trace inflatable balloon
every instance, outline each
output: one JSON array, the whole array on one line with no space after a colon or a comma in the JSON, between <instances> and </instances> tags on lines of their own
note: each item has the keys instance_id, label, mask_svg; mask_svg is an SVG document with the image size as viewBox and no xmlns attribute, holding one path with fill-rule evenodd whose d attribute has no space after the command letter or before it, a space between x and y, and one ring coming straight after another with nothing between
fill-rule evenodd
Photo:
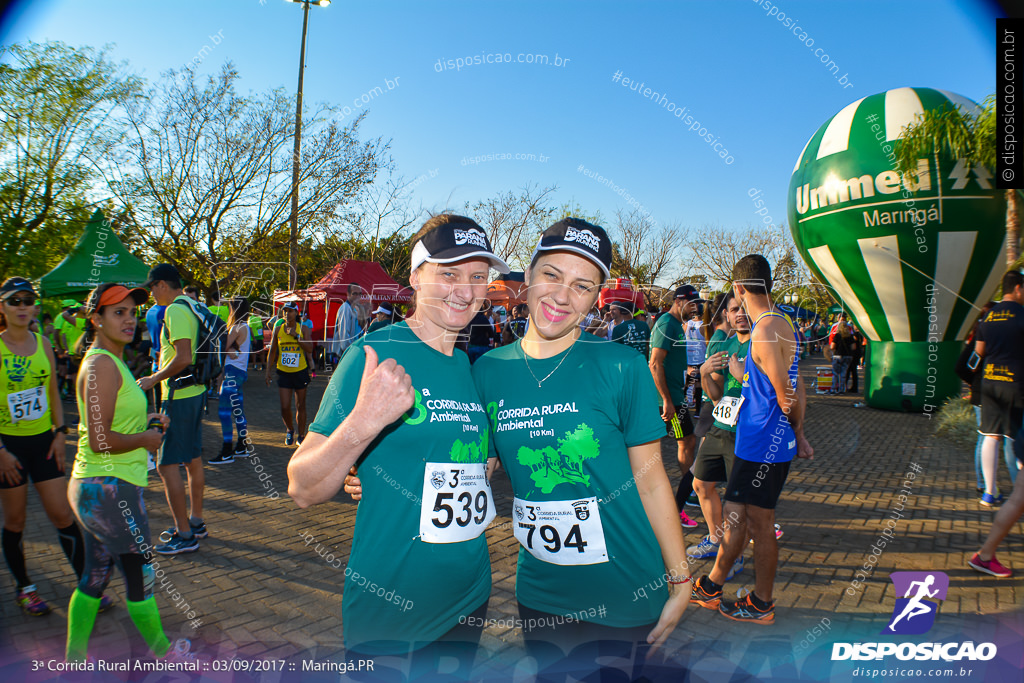
<instances>
[{"instance_id":1,"label":"inflatable balloon","mask_svg":"<svg viewBox=\"0 0 1024 683\"><path fill-rule=\"evenodd\" d=\"M867 404L882 409L932 412L947 397L959 393L960 381L953 372L954 363L983 302L994 293L1005 270L1005 202L988 169L940 154L918 160L916 173L899 174L894 157L901 131L922 112L945 106L977 111L977 104L957 94L926 88L899 88L854 101L822 125L804 147L793 170L788 205L789 223L799 252L812 271L851 315L869 342L865 388Z\"/></svg>"}]
</instances>

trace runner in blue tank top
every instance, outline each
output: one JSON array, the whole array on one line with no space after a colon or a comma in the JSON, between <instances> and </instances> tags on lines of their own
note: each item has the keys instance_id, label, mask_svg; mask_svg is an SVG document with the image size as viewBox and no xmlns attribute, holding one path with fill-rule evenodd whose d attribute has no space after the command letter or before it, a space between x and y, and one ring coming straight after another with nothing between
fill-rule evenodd
<instances>
[{"instance_id":1,"label":"runner in blue tank top","mask_svg":"<svg viewBox=\"0 0 1024 683\"><path fill-rule=\"evenodd\" d=\"M791 319L776 311L770 295L772 283L770 265L762 255L749 255L738 261L733 270L734 292L753 321L751 342L745 367L730 368L744 377L737 421L736 459L726 487L724 518L739 520L727 529L712 572L700 578L694 585L692 600L704 607L717 610L730 619L766 624L774 623L773 583L778 561L778 549L774 526L774 510L794 457L813 458L813 451L803 433L806 404L804 386L798 371L798 338ZM749 536L754 539L755 590L736 601L722 601L722 585L735 559L742 551Z\"/></svg>"}]
</instances>

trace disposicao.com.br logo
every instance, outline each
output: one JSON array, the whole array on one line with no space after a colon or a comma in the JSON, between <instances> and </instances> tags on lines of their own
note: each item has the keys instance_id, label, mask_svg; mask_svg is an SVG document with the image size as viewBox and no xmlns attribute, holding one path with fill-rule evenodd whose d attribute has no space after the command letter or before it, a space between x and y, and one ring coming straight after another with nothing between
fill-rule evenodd
<instances>
[{"instance_id":1,"label":"disposicao.com.br logo","mask_svg":"<svg viewBox=\"0 0 1024 683\"><path fill-rule=\"evenodd\" d=\"M916 635L925 633L933 627L938 609L938 601L945 600L949 586L949 578L944 572L895 572L890 575L897 597L890 622L881 633L885 635ZM968 641L940 643L935 642L913 643L871 642L845 643L841 642L833 643L831 660L879 660L893 655L900 660L986 661L994 658L997 653L996 644Z\"/></svg>"}]
</instances>

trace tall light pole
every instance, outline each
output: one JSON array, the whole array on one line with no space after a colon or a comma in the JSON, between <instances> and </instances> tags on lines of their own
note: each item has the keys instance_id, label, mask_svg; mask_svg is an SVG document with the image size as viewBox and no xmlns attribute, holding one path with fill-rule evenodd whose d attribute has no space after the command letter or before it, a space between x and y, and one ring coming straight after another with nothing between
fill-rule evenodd
<instances>
[{"instance_id":1,"label":"tall light pole","mask_svg":"<svg viewBox=\"0 0 1024 683\"><path fill-rule=\"evenodd\" d=\"M331 0L285 0L297 4L301 4L303 8L303 20L299 63L293 160L293 171L291 191L291 204L289 254L289 290L296 289L297 271L298 229L298 195L300 167L303 81L309 6L313 4L323 7L329 6Z\"/></svg>"}]
</instances>

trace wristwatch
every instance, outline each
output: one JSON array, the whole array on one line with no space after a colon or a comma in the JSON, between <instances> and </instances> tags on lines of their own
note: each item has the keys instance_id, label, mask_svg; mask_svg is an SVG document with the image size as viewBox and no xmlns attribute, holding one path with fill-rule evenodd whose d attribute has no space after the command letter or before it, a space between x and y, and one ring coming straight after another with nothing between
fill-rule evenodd
<instances>
[{"instance_id":1,"label":"wristwatch","mask_svg":"<svg viewBox=\"0 0 1024 683\"><path fill-rule=\"evenodd\" d=\"M62 433L66 435L69 433L68 425L64 424L54 428L54 431L58 433Z\"/></svg>"}]
</instances>

